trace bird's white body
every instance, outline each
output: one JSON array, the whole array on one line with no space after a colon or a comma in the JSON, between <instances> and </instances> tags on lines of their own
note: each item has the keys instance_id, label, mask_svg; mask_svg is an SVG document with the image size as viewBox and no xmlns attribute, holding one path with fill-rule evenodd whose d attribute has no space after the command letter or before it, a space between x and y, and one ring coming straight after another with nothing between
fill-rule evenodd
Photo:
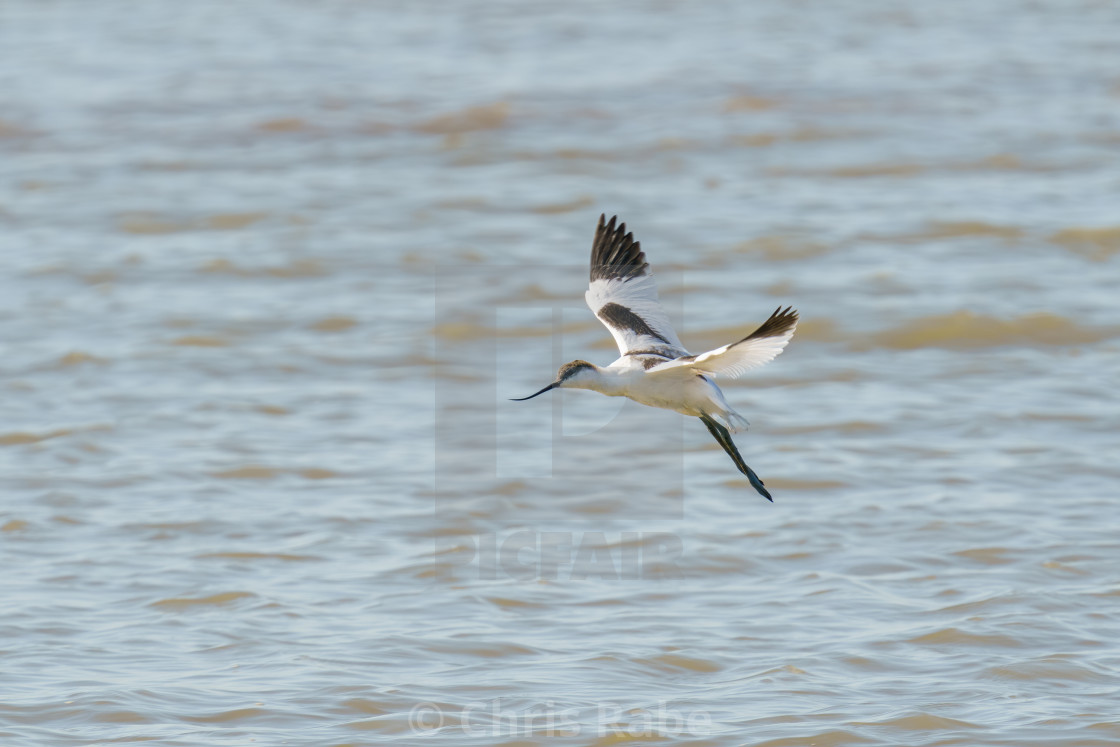
<instances>
[{"instance_id":1,"label":"bird's white body","mask_svg":"<svg viewBox=\"0 0 1120 747\"><path fill-rule=\"evenodd\" d=\"M721 389L708 377L691 370L690 365L647 371L641 361L624 355L606 367L597 367L582 370L563 384L561 388L574 388L591 390L609 396L623 396L644 405L678 412L685 415L699 417L706 414L719 417L733 433L743 430L749 425L746 419L729 406Z\"/></svg>"},{"instance_id":2,"label":"bird's white body","mask_svg":"<svg viewBox=\"0 0 1120 747\"><path fill-rule=\"evenodd\" d=\"M758 476L747 466L728 434L746 429L748 421L731 408L714 379L721 377L736 378L748 370L773 360L785 347L796 329L798 314L790 308L776 310L763 325L743 339L699 355L690 355L680 342L658 299L656 286L640 246L625 229L625 223L615 227L616 217L607 223L601 215L592 249L590 284L585 296L589 307L613 335L622 356L604 368L578 359L561 367L555 382L525 400L555 388L575 388L595 391L608 396L624 396L642 404L700 418L723 449L761 495L772 500Z\"/></svg>"}]
</instances>

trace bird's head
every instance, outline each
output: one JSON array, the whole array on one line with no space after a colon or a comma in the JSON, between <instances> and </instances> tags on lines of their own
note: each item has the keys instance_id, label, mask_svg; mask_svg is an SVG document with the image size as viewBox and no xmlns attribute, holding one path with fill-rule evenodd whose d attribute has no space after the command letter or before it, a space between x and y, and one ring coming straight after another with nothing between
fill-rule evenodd
<instances>
[{"instance_id":1,"label":"bird's head","mask_svg":"<svg viewBox=\"0 0 1120 747\"><path fill-rule=\"evenodd\" d=\"M599 378L598 369L594 364L581 360L575 360L560 367L555 381L536 393L524 398L516 398L511 401L524 401L533 398L550 390L560 388L593 388L589 386Z\"/></svg>"}]
</instances>

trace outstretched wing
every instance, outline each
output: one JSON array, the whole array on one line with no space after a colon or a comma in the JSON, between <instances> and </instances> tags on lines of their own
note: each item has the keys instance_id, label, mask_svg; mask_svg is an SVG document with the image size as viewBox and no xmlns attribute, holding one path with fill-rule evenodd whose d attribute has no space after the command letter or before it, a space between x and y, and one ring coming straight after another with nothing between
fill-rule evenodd
<instances>
[{"instance_id":1,"label":"outstretched wing","mask_svg":"<svg viewBox=\"0 0 1120 747\"><path fill-rule=\"evenodd\" d=\"M613 336L622 355L648 355L669 360L687 355L658 299L656 286L644 254L623 222L616 227L617 215L606 222L605 215L601 215L592 247L589 290L584 294L588 305Z\"/></svg>"},{"instance_id":2,"label":"outstretched wing","mask_svg":"<svg viewBox=\"0 0 1120 747\"><path fill-rule=\"evenodd\" d=\"M716 377L737 378L748 370L758 367L773 360L784 349L795 332L798 320L798 312L789 307L783 310L780 306L760 327L742 340L699 355L686 357L657 366L650 373L658 373L680 367L687 367L691 370Z\"/></svg>"}]
</instances>

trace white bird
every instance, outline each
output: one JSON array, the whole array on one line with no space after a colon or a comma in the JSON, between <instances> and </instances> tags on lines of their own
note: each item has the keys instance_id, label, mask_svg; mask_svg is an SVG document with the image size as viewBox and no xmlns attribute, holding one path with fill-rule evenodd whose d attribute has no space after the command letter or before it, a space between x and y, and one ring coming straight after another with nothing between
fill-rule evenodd
<instances>
[{"instance_id":1,"label":"white bird","mask_svg":"<svg viewBox=\"0 0 1120 747\"><path fill-rule=\"evenodd\" d=\"M741 340L698 355L690 355L679 340L658 299L656 286L643 252L623 222L616 227L617 215L607 223L603 214L600 218L592 247L589 288L585 295L588 305L613 336L622 356L605 368L579 359L560 367L556 380L535 394L512 401L524 401L556 388L587 389L611 396L624 396L642 404L699 417L750 483L765 499L773 500L762 481L744 461L729 434L746 429L748 421L730 407L714 378L735 378L774 359L786 346L797 327L798 315L791 307L779 308L759 328Z\"/></svg>"}]
</instances>

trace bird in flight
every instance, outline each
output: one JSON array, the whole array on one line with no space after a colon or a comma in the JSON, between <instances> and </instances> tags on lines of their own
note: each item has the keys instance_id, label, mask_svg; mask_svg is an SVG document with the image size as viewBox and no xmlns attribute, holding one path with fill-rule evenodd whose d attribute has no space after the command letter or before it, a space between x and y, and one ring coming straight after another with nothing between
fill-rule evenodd
<instances>
[{"instance_id":1,"label":"bird in flight","mask_svg":"<svg viewBox=\"0 0 1120 747\"><path fill-rule=\"evenodd\" d=\"M611 396L624 396L642 404L698 417L759 494L773 502L763 482L745 462L729 434L747 429L748 421L730 407L715 380L720 378L733 379L774 359L786 346L797 327L798 313L790 307L777 309L758 329L740 340L698 355L690 355L676 335L658 299L657 290L645 256L624 223L616 225L617 215L607 222L601 214L592 248L589 288L585 295L588 305L616 341L622 356L605 368L579 359L562 365L555 381L536 393L513 401L524 401L557 388L587 389Z\"/></svg>"}]
</instances>

